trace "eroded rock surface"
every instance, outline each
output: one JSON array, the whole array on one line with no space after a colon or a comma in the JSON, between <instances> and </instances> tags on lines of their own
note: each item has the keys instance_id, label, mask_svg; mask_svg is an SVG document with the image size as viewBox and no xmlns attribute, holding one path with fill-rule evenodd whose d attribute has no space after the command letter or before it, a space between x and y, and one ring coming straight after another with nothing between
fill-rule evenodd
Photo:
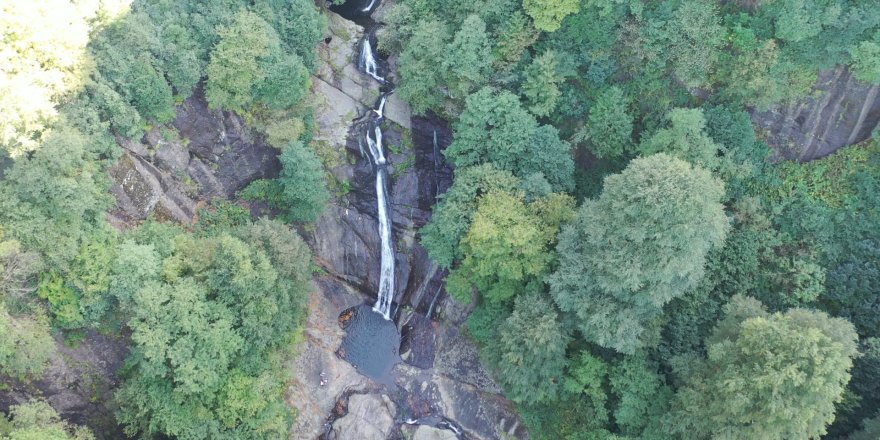
<instances>
[{"instance_id":1,"label":"eroded rock surface","mask_svg":"<svg viewBox=\"0 0 880 440\"><path fill-rule=\"evenodd\" d=\"M413 440L456 440L457 436L452 431L435 428L427 426L420 426L414 431Z\"/></svg>"},{"instance_id":2,"label":"eroded rock surface","mask_svg":"<svg viewBox=\"0 0 880 440\"><path fill-rule=\"evenodd\" d=\"M44 372L39 378L30 382L24 382L6 377L0 377L0 382L7 386L0 394L0 411L7 412L10 406L25 403L35 398L45 399L63 418L77 424L91 427L101 440L125 438L116 424L110 397L120 382L117 373L128 353L128 342L124 336L114 337L103 335L93 330L88 330L81 341L75 344L68 345L60 335L56 336L57 352L49 359L49 363Z\"/></svg>"},{"instance_id":3,"label":"eroded rock surface","mask_svg":"<svg viewBox=\"0 0 880 440\"><path fill-rule=\"evenodd\" d=\"M335 353L345 335L336 322L339 313L363 301L363 294L335 278L327 276L316 279L316 287L310 297L310 313L300 354L290 365L293 376L287 399L298 415L291 439L346 439L399 438L405 433L413 433L421 424L441 429L425 430L423 435L438 435L438 431L445 431L440 438L476 439L528 439L528 434L510 403L480 363L477 349L470 340L462 336L456 324L440 320L429 320L411 311L405 312L401 319L403 327L412 320L427 323L424 331L433 344L418 350L431 350L431 360L418 366L399 364L392 370L394 385L380 385L364 376ZM450 425L462 433L456 436ZM327 381L321 386L322 372Z\"/></svg>"},{"instance_id":4,"label":"eroded rock surface","mask_svg":"<svg viewBox=\"0 0 880 440\"><path fill-rule=\"evenodd\" d=\"M357 71L356 60L363 35L363 28L330 13L328 36L319 51L322 65L313 79L317 91L326 95L315 108L320 130L319 139L345 159L330 172L339 180L347 182L347 191L335 199L308 235L317 262L328 274L317 279L318 290L312 294L312 311L305 345L294 369L296 377L289 401L301 414L292 438L397 438L416 434L425 439L480 439L529 438L514 410L479 361L478 351L472 342L460 334L458 327L466 311L450 313L451 320L436 317L456 308L444 305L443 272L419 244L418 229L429 221L437 196L446 191L452 182L452 167L443 160L442 150L452 142L452 134L446 122L435 116L411 117L409 109L392 94L385 106L384 144L388 152L392 219L396 261L394 313L404 338L400 351L404 361L392 370L393 385L379 385L361 375L335 354L342 337L340 329L334 327L338 314L360 301L373 302L378 289L380 256L374 169L362 152L366 117L379 99L379 82ZM329 383L323 387L319 385L321 371L328 373Z\"/></svg>"},{"instance_id":5,"label":"eroded rock surface","mask_svg":"<svg viewBox=\"0 0 880 440\"><path fill-rule=\"evenodd\" d=\"M119 223L142 220L152 215L158 218L190 223L198 204L216 197L229 198L253 180L276 177L280 169L277 150L265 143L264 138L246 126L241 118L234 113L209 109L202 90L199 86L192 96L178 106L175 121L167 126L155 126L139 141L118 139L125 152L116 165L109 170L113 181L111 190L118 200L117 208L112 214Z\"/></svg>"},{"instance_id":6,"label":"eroded rock surface","mask_svg":"<svg viewBox=\"0 0 880 440\"><path fill-rule=\"evenodd\" d=\"M344 285L334 284L330 285L319 282L309 297L309 316L304 335L305 340L299 347L300 352L290 365L293 377L286 400L297 412L297 418L290 439L315 439L328 431L327 416L332 413L339 397L348 392L362 392L374 387L369 380L358 373L353 366L336 356L335 352L341 344L344 333L337 324L337 316L344 310L362 301L354 292L347 292ZM321 384L322 377L326 382Z\"/></svg>"},{"instance_id":7,"label":"eroded rock surface","mask_svg":"<svg viewBox=\"0 0 880 440\"><path fill-rule=\"evenodd\" d=\"M822 72L810 96L784 106L778 106L767 111L753 113L752 118L756 128L776 151L778 156L793 160L805 161L827 156L840 148L866 140L880 123L880 85L869 85L858 82L844 66L833 70Z\"/></svg>"},{"instance_id":8,"label":"eroded rock surface","mask_svg":"<svg viewBox=\"0 0 880 440\"><path fill-rule=\"evenodd\" d=\"M412 119L412 131L390 125L385 138L390 152L391 178L391 217L396 249L395 302L426 310L441 285L444 272L432 262L418 242L417 230L430 220L431 210L437 196L448 188L452 180L452 168L442 160L442 151L452 141L449 127L436 117L418 117ZM345 154L354 164L347 163L334 170L334 174L348 176L350 192L334 201L317 223L309 238L319 262L328 272L363 291L375 295L379 282L380 252L374 176L372 167L366 158L361 157L355 129L343 147ZM435 152L433 138L436 129L439 149Z\"/></svg>"},{"instance_id":9,"label":"eroded rock surface","mask_svg":"<svg viewBox=\"0 0 880 440\"><path fill-rule=\"evenodd\" d=\"M361 395L357 394L351 396L348 401L348 413L340 419L336 420L328 436L328 440L344 440L351 439L374 440L384 440L388 438L393 428L396 411L396 407L389 397L383 394L371 394Z\"/></svg>"}]
</instances>

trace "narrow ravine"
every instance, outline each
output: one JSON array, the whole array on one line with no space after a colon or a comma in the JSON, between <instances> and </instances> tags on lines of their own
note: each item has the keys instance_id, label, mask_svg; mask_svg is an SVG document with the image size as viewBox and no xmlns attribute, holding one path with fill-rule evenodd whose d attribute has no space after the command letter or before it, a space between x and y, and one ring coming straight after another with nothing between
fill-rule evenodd
<instances>
[{"instance_id":1,"label":"narrow ravine","mask_svg":"<svg viewBox=\"0 0 880 440\"><path fill-rule=\"evenodd\" d=\"M331 204L310 235L318 263L325 271L314 278L318 289L312 296L314 314L309 318L307 342L294 367L297 387L291 387L290 403L300 412L294 438L387 440L411 438L466 439L527 438L527 434L513 407L480 362L477 348L461 331L467 309L447 299L443 281L445 274L428 256L421 244L418 230L431 219L431 208L452 183L453 167L443 159L443 149L453 141L449 123L435 114L413 115L407 104L395 96L397 58L378 52L377 41L386 30L382 21L390 5L379 0L351 0L341 5L331 5L326 13L330 24L323 44L317 49L322 63L314 78L316 92L324 98L317 111L318 139L345 155L330 171L344 190Z\"/></svg>"}]
</instances>

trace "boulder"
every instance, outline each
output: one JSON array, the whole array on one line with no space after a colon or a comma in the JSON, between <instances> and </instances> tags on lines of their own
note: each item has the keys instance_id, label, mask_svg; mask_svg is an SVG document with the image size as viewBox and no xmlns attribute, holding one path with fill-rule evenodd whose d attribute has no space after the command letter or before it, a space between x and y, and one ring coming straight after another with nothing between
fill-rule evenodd
<instances>
[{"instance_id":1,"label":"boulder","mask_svg":"<svg viewBox=\"0 0 880 440\"><path fill-rule=\"evenodd\" d=\"M387 395L368 394L364 395L356 394L350 396L348 403L348 411L345 416L336 420L328 438L332 440L346 440L350 439L369 440L384 440L388 438L392 430L396 413L396 407Z\"/></svg>"},{"instance_id":2,"label":"boulder","mask_svg":"<svg viewBox=\"0 0 880 440\"><path fill-rule=\"evenodd\" d=\"M452 431L421 425L416 428L416 429L411 440L457 440L458 438L456 434Z\"/></svg>"}]
</instances>

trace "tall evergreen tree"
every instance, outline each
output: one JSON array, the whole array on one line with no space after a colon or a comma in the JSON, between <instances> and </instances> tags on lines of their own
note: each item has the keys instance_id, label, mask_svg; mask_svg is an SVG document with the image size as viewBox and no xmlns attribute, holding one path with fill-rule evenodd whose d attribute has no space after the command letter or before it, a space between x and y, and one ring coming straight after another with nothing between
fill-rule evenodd
<instances>
[{"instance_id":1,"label":"tall evergreen tree","mask_svg":"<svg viewBox=\"0 0 880 440\"><path fill-rule=\"evenodd\" d=\"M664 153L633 160L622 173L606 177L603 191L598 199L585 201L574 222L565 228L559 238L560 267L549 279L553 297L561 309L576 314L580 321L580 329L589 340L625 353L632 353L647 339L646 326L661 313L662 306L696 286L704 274L706 254L723 243L729 226L720 201L724 193L724 185L707 171Z\"/></svg>"},{"instance_id":2,"label":"tall evergreen tree","mask_svg":"<svg viewBox=\"0 0 880 440\"><path fill-rule=\"evenodd\" d=\"M685 379L685 386L678 391L673 408L666 422L668 432L684 439L722 438L731 439L771 438L776 439L817 438L825 433L826 427L834 418L835 404L841 400L845 385L849 380L853 357L857 354L857 336L852 325L844 319L830 317L823 312L801 309L792 309L784 313L768 314L757 300L736 295L725 308L726 315L707 342L708 357L697 364Z\"/></svg>"}]
</instances>

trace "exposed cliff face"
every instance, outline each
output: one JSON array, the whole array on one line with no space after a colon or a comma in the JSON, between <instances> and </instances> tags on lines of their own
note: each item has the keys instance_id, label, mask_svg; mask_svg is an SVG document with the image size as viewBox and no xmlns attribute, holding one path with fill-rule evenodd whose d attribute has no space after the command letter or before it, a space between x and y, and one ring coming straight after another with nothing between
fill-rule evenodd
<instances>
[{"instance_id":1,"label":"exposed cliff face","mask_svg":"<svg viewBox=\"0 0 880 440\"><path fill-rule=\"evenodd\" d=\"M118 202L118 209L112 213L112 219L119 221L143 220L151 215L184 223L190 222L198 204L216 197L228 198L255 179L276 177L280 169L277 150L265 143L262 136L249 129L240 117L234 113L209 109L201 87L177 109L176 118L170 126L156 126L140 142L119 139L125 154L110 171L113 180L112 191Z\"/></svg>"},{"instance_id":2,"label":"exposed cliff face","mask_svg":"<svg viewBox=\"0 0 880 440\"><path fill-rule=\"evenodd\" d=\"M860 142L869 137L880 121L880 85L868 85L858 82L845 67L839 67L831 71L821 72L812 94L801 100L763 112L753 112L752 119L756 128L776 151L778 157L794 160L805 161L823 157L842 147Z\"/></svg>"},{"instance_id":3,"label":"exposed cliff face","mask_svg":"<svg viewBox=\"0 0 880 440\"><path fill-rule=\"evenodd\" d=\"M0 393L0 411L7 412L10 406L25 403L35 398L44 399L66 420L92 428L100 440L107 439L120 439L124 437L115 420L112 395L119 383L118 371L128 353L126 336L108 336L89 329L82 341L74 346L67 345L60 335L56 335L57 352L50 358L44 373L33 381L26 382L7 377L0 377L0 382L6 386Z\"/></svg>"}]
</instances>

